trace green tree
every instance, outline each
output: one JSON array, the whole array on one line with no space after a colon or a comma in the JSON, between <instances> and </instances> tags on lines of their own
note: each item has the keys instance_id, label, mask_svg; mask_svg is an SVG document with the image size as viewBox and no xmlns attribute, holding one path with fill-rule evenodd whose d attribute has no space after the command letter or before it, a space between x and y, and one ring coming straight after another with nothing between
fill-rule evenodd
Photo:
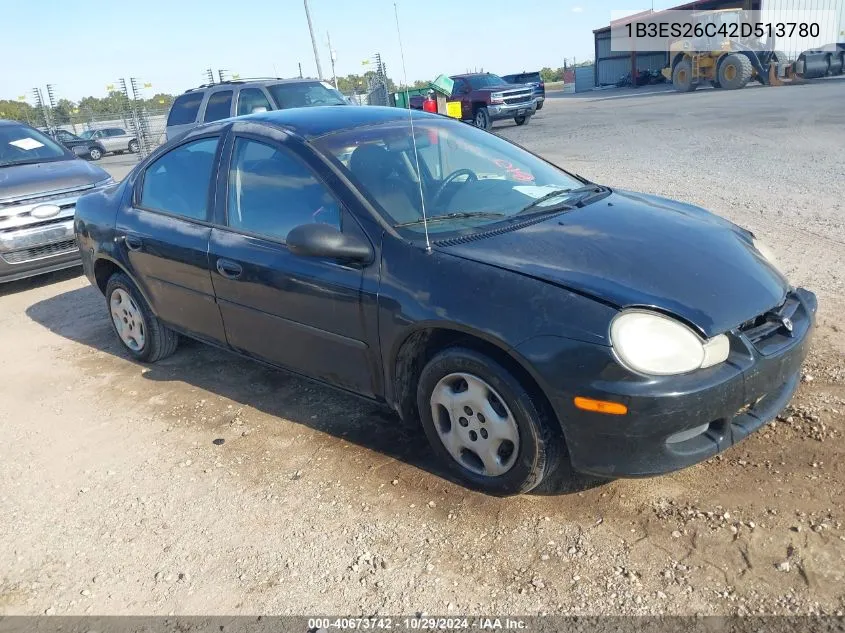
<instances>
[{"instance_id":1,"label":"green tree","mask_svg":"<svg viewBox=\"0 0 845 633\"><path fill-rule=\"evenodd\" d=\"M4 100L0 100L0 119L7 119L14 120L26 123L35 124L38 117L33 107L29 104L22 101Z\"/></svg>"}]
</instances>

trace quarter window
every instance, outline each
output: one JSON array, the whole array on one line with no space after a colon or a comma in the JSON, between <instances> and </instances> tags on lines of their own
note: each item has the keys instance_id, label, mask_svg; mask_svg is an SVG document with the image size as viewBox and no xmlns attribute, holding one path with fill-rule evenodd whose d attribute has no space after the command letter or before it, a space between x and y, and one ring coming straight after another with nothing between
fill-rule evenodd
<instances>
[{"instance_id":1,"label":"quarter window","mask_svg":"<svg viewBox=\"0 0 845 633\"><path fill-rule=\"evenodd\" d=\"M181 145L165 154L149 166L144 175L141 197L141 207L166 212L190 219L203 221L207 220L209 190L218 138L205 138Z\"/></svg>"},{"instance_id":2,"label":"quarter window","mask_svg":"<svg viewBox=\"0 0 845 633\"><path fill-rule=\"evenodd\" d=\"M167 126L172 126L193 123L196 119L203 96L203 92L185 93L176 98L171 108L167 122Z\"/></svg>"},{"instance_id":3,"label":"quarter window","mask_svg":"<svg viewBox=\"0 0 845 633\"><path fill-rule=\"evenodd\" d=\"M264 108L268 111L272 109L268 100L262 90L255 88L246 88L239 91L237 115L245 115L253 113L254 109L259 108Z\"/></svg>"},{"instance_id":4,"label":"quarter window","mask_svg":"<svg viewBox=\"0 0 845 633\"><path fill-rule=\"evenodd\" d=\"M210 95L206 107L204 118L204 122L211 122L230 117L233 92L230 90L216 92Z\"/></svg>"},{"instance_id":5,"label":"quarter window","mask_svg":"<svg viewBox=\"0 0 845 633\"><path fill-rule=\"evenodd\" d=\"M328 190L299 159L286 150L248 139L238 138L235 144L229 177L227 219L230 227L281 241L285 240L290 230L303 224L314 223L326 223L340 228L340 205Z\"/></svg>"}]
</instances>

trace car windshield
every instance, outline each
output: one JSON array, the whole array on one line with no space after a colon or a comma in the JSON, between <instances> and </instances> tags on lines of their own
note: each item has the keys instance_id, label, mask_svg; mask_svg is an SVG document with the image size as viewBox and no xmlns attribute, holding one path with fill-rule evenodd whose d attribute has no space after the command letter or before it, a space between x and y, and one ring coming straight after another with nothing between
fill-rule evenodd
<instances>
[{"instance_id":1,"label":"car windshield","mask_svg":"<svg viewBox=\"0 0 845 633\"><path fill-rule=\"evenodd\" d=\"M567 191L584 187L584 182L497 136L451 119L420 119L414 122L416 144L420 167L419 176L408 121L343 131L322 137L315 142L319 149L337 160L376 205L390 224L415 232L423 232L421 194L428 219L439 216L435 222L429 222L429 232L471 231L492 223L503 221L521 212L534 213L547 212L567 202Z\"/></svg>"},{"instance_id":2,"label":"car windshield","mask_svg":"<svg viewBox=\"0 0 845 633\"><path fill-rule=\"evenodd\" d=\"M80 134L80 138L87 140L90 140L93 136L95 132L94 130L87 130L89 131L85 131Z\"/></svg>"},{"instance_id":3,"label":"car windshield","mask_svg":"<svg viewBox=\"0 0 845 633\"><path fill-rule=\"evenodd\" d=\"M299 107L334 105L348 105L342 95L329 84L319 81L312 82L296 82L270 85L266 87L280 109Z\"/></svg>"},{"instance_id":4,"label":"car windshield","mask_svg":"<svg viewBox=\"0 0 845 633\"><path fill-rule=\"evenodd\" d=\"M506 81L497 75L491 74L486 74L484 75L475 75L467 78L472 88L476 89L506 85Z\"/></svg>"},{"instance_id":5,"label":"car windshield","mask_svg":"<svg viewBox=\"0 0 845 633\"><path fill-rule=\"evenodd\" d=\"M34 129L24 125L5 125L0 125L0 167L18 164L35 163L69 159L73 157L65 149L48 136Z\"/></svg>"}]
</instances>

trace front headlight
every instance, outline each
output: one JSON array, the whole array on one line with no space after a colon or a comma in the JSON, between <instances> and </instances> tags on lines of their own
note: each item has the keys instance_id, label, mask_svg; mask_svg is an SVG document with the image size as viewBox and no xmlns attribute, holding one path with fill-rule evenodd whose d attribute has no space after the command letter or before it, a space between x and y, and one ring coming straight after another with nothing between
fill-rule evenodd
<instances>
[{"instance_id":1,"label":"front headlight","mask_svg":"<svg viewBox=\"0 0 845 633\"><path fill-rule=\"evenodd\" d=\"M784 274L775 254L770 248L755 237L752 240L755 248L775 269L782 274Z\"/></svg>"},{"instance_id":2,"label":"front headlight","mask_svg":"<svg viewBox=\"0 0 845 633\"><path fill-rule=\"evenodd\" d=\"M627 367L637 372L653 375L669 375L680 374L715 365L727 359L730 345L724 333L705 341L687 326L671 318L659 313L641 310L631 310L620 313L613 321L610 328L611 342L620 361Z\"/></svg>"},{"instance_id":3,"label":"front headlight","mask_svg":"<svg viewBox=\"0 0 845 633\"><path fill-rule=\"evenodd\" d=\"M491 99L491 103L503 103L504 99L504 97L503 92L493 92L495 93L491 93L490 97Z\"/></svg>"}]
</instances>

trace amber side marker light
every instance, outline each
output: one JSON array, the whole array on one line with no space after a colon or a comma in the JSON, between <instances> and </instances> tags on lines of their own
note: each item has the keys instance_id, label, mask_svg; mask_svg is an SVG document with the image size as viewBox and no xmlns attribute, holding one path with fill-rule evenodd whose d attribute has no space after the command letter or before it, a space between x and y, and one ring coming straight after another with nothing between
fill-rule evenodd
<instances>
[{"instance_id":1,"label":"amber side marker light","mask_svg":"<svg viewBox=\"0 0 845 633\"><path fill-rule=\"evenodd\" d=\"M597 400L581 397L574 397L574 403L576 407L583 410L596 412L613 415L625 415L628 411L627 406L619 403Z\"/></svg>"}]
</instances>

